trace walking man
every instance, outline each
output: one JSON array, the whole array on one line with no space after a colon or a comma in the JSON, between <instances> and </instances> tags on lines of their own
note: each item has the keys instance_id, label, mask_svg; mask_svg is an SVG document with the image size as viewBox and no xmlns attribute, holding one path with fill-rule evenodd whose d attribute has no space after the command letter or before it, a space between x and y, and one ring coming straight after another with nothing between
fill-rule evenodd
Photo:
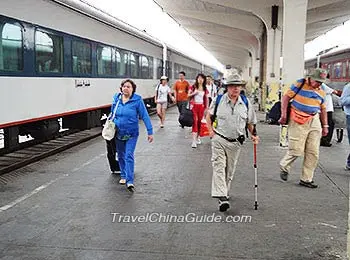
<instances>
[{"instance_id":1,"label":"walking man","mask_svg":"<svg viewBox=\"0 0 350 260\"><path fill-rule=\"evenodd\" d=\"M227 78L226 84L227 92L214 98L206 117L208 127L212 141L212 160L213 171L211 196L219 200L219 210L223 212L227 210L230 206L229 201L229 192L242 145L245 140L245 128L247 123L252 141L257 144L259 139L254 133L254 127L257 122L256 114L249 100L240 95L242 87L246 84L237 73Z\"/></svg>"},{"instance_id":2,"label":"walking man","mask_svg":"<svg viewBox=\"0 0 350 260\"><path fill-rule=\"evenodd\" d=\"M335 123L334 124L333 117L334 107L333 105L332 94L334 94L338 95L338 91L331 88L327 85L324 82L321 86L321 87L324 91L326 93L325 102L326 109L327 113L327 117L328 121L329 129L327 136L323 136L321 139L321 143L320 144L321 146L330 147L332 146L332 143L331 143L333 135Z\"/></svg>"},{"instance_id":3,"label":"walking man","mask_svg":"<svg viewBox=\"0 0 350 260\"><path fill-rule=\"evenodd\" d=\"M183 107L186 106L186 102L188 101L188 93L190 85L188 81L186 80L185 79L185 75L186 75L184 71L180 71L182 72L179 72L179 80L176 81L173 87L174 93L174 98L176 102L178 109L179 113L181 113ZM182 128L185 127L181 125Z\"/></svg>"},{"instance_id":4,"label":"walking man","mask_svg":"<svg viewBox=\"0 0 350 260\"><path fill-rule=\"evenodd\" d=\"M303 79L298 80L296 83L292 84L290 88L282 98L280 124L287 124L287 112L288 104L292 98L290 117L288 128L289 141L288 152L280 162L280 176L282 180L287 181L290 172L291 164L300 156L304 156L303 167L299 184L309 188L316 188L319 186L313 182L314 173L319 159L319 149L321 136L325 136L328 134L327 115L325 100L326 93L321 88L321 84L326 81L327 72L322 69L316 69L314 73Z\"/></svg>"},{"instance_id":5,"label":"walking man","mask_svg":"<svg viewBox=\"0 0 350 260\"><path fill-rule=\"evenodd\" d=\"M348 140L350 145L350 84L349 82L346 86L345 84L340 100L341 103L344 107L344 111L346 115L347 128L348 134ZM347 158L346 170L350 170L350 152Z\"/></svg>"}]
</instances>

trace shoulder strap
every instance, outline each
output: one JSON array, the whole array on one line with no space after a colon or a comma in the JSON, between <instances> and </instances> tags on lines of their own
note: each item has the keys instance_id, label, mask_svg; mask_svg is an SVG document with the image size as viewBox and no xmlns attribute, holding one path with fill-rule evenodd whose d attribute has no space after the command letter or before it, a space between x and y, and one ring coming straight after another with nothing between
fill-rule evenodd
<instances>
[{"instance_id":1,"label":"shoulder strap","mask_svg":"<svg viewBox=\"0 0 350 260\"><path fill-rule=\"evenodd\" d=\"M218 106L222 98L223 94L219 94L221 95L218 95L216 100L214 110L214 114L213 115L215 119L216 117Z\"/></svg>"},{"instance_id":2,"label":"shoulder strap","mask_svg":"<svg viewBox=\"0 0 350 260\"><path fill-rule=\"evenodd\" d=\"M245 95L241 94L240 95L240 96L247 108L248 109L249 108L248 105L249 107L248 103L249 105L247 97Z\"/></svg>"},{"instance_id":3,"label":"shoulder strap","mask_svg":"<svg viewBox=\"0 0 350 260\"><path fill-rule=\"evenodd\" d=\"M306 79L305 81L305 78L304 78L302 83L300 87L301 88L298 88L297 92L295 94L292 99L296 98L295 97L300 91L303 87L305 83Z\"/></svg>"},{"instance_id":4,"label":"shoulder strap","mask_svg":"<svg viewBox=\"0 0 350 260\"><path fill-rule=\"evenodd\" d=\"M120 100L121 94L119 93L117 97L118 100L115 107L113 111L113 113L110 119L112 121L113 121L116 115L116 113Z\"/></svg>"},{"instance_id":5,"label":"shoulder strap","mask_svg":"<svg viewBox=\"0 0 350 260\"><path fill-rule=\"evenodd\" d=\"M159 92L160 84L158 84L156 91L156 97L158 100Z\"/></svg>"}]
</instances>

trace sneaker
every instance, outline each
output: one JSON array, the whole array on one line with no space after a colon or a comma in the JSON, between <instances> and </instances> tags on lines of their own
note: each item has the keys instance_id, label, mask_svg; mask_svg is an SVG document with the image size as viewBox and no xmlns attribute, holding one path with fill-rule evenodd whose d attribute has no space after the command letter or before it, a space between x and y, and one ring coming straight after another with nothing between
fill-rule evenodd
<instances>
[{"instance_id":1,"label":"sneaker","mask_svg":"<svg viewBox=\"0 0 350 260\"><path fill-rule=\"evenodd\" d=\"M160 128L164 128L164 125L162 124L161 123Z\"/></svg>"},{"instance_id":2,"label":"sneaker","mask_svg":"<svg viewBox=\"0 0 350 260\"><path fill-rule=\"evenodd\" d=\"M197 148L197 145L195 141L193 141L191 147L193 148Z\"/></svg>"},{"instance_id":3,"label":"sneaker","mask_svg":"<svg viewBox=\"0 0 350 260\"><path fill-rule=\"evenodd\" d=\"M281 170L280 174L280 178L284 181L287 181L288 179L288 172Z\"/></svg>"},{"instance_id":4,"label":"sneaker","mask_svg":"<svg viewBox=\"0 0 350 260\"><path fill-rule=\"evenodd\" d=\"M299 185L304 186L310 188L316 188L319 186L313 182L315 181L313 181L309 182L300 180Z\"/></svg>"},{"instance_id":5,"label":"sneaker","mask_svg":"<svg viewBox=\"0 0 350 260\"><path fill-rule=\"evenodd\" d=\"M128 191L133 192L135 191L135 188L133 184L128 184L127 187Z\"/></svg>"},{"instance_id":6,"label":"sneaker","mask_svg":"<svg viewBox=\"0 0 350 260\"><path fill-rule=\"evenodd\" d=\"M196 142L197 146L198 145L202 144L201 140L198 138Z\"/></svg>"},{"instance_id":7,"label":"sneaker","mask_svg":"<svg viewBox=\"0 0 350 260\"><path fill-rule=\"evenodd\" d=\"M346 170L350 171L350 166L348 165L345 166L345 170Z\"/></svg>"},{"instance_id":8,"label":"sneaker","mask_svg":"<svg viewBox=\"0 0 350 260\"><path fill-rule=\"evenodd\" d=\"M226 200L221 200L220 198L219 203L219 210L220 212L224 212L228 210L230 207L230 205L228 201Z\"/></svg>"},{"instance_id":9,"label":"sneaker","mask_svg":"<svg viewBox=\"0 0 350 260\"><path fill-rule=\"evenodd\" d=\"M122 179L124 178L120 179L119 184L124 185L126 184L126 179Z\"/></svg>"},{"instance_id":10,"label":"sneaker","mask_svg":"<svg viewBox=\"0 0 350 260\"><path fill-rule=\"evenodd\" d=\"M122 172L119 170L115 170L111 171L111 174L120 174Z\"/></svg>"}]
</instances>

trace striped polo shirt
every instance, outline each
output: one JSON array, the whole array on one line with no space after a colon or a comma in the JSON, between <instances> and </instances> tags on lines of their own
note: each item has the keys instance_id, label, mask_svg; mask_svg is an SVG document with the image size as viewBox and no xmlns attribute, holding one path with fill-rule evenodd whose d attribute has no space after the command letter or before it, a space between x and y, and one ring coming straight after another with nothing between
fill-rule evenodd
<instances>
[{"instance_id":1,"label":"striped polo shirt","mask_svg":"<svg viewBox=\"0 0 350 260\"><path fill-rule=\"evenodd\" d=\"M326 93L320 88L315 89L308 85L307 79L305 79L305 83L302 88L298 93L298 91L302 84L304 79L299 79L296 83L292 84L290 88L287 92L286 95L293 99L292 103L292 107L302 112L309 114L313 114L320 113L321 107L326 109L325 103L325 99ZM296 91L298 94L296 96Z\"/></svg>"}]
</instances>

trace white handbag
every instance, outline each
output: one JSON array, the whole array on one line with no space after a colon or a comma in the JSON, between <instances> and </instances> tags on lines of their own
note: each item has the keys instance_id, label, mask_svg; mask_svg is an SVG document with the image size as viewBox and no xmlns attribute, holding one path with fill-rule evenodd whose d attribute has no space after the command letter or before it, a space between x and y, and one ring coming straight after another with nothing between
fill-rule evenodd
<instances>
[{"instance_id":1,"label":"white handbag","mask_svg":"<svg viewBox=\"0 0 350 260\"><path fill-rule=\"evenodd\" d=\"M115 114L116 116L116 111L120 101L120 98L119 98L114 110L111 118L107 118L107 119L103 128L102 132L102 136L105 140L109 141L113 139L115 135L116 127L114 122Z\"/></svg>"}]
</instances>

